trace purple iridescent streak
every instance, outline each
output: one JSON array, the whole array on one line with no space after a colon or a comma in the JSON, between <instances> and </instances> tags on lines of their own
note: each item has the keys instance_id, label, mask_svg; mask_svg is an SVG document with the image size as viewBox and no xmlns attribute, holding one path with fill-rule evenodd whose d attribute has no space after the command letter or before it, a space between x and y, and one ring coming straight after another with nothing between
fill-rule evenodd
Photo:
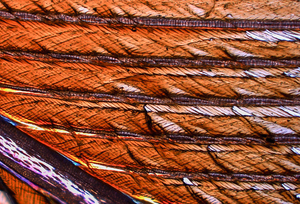
<instances>
[{"instance_id":1,"label":"purple iridescent streak","mask_svg":"<svg viewBox=\"0 0 300 204\"><path fill-rule=\"evenodd\" d=\"M19 147L14 141L5 138L0 135L0 145L1 143L0 149L4 155L11 159L15 162L32 171L38 174L48 181L50 180L53 182L59 183L60 185L65 187L69 191L73 193L74 195L83 197L85 202L88 204L96 204L100 203L96 198L87 191L82 189L71 181L60 174L55 172L55 168L38 158L30 155L23 149Z\"/></svg>"}]
</instances>

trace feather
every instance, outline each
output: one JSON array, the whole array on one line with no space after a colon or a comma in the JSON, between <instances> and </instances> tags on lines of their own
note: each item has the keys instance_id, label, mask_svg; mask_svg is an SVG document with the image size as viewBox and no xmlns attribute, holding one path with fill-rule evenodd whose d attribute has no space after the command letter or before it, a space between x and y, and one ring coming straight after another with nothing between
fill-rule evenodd
<instances>
[{"instance_id":1,"label":"feather","mask_svg":"<svg viewBox=\"0 0 300 204\"><path fill-rule=\"evenodd\" d=\"M11 57L5 57L0 62L4 68L0 70L0 80L7 85L47 90L80 92L113 94L116 93L126 93L144 95L154 97L159 97L166 94L173 95L179 95L193 97L224 97L228 98L245 97L272 97L283 98L287 96L299 96L299 77L292 73L297 72L297 68L257 68L241 69L219 68L208 68L200 69L185 67L132 67L105 65L95 65L83 63L71 63L61 62L49 63L40 61L15 59Z\"/></svg>"},{"instance_id":2,"label":"feather","mask_svg":"<svg viewBox=\"0 0 300 204\"><path fill-rule=\"evenodd\" d=\"M106 138L102 138L96 134L91 136L77 133L62 133L52 130L42 130L38 131L19 126L19 129L46 145L54 148L64 154L68 155L87 166L89 166L94 163L125 170L126 171L134 170L139 171L154 172L175 175L183 175L188 174L197 176L207 172L224 173L230 172L244 174L263 174L267 172L275 174L284 174L288 172L292 172L296 174L300 172L300 162L298 154L294 151L300 146L296 145L279 145L267 146L256 144L251 145L235 144L230 145L224 144L191 144L168 142L162 139L154 140L149 138L139 139ZM285 164L290 163L290 165Z\"/></svg>"},{"instance_id":3,"label":"feather","mask_svg":"<svg viewBox=\"0 0 300 204\"><path fill-rule=\"evenodd\" d=\"M121 103L95 102L83 101L67 101L60 99L12 94L3 94L0 108L2 115L23 123L28 123L40 126L56 126L65 128L86 129L97 132L125 132L132 135L172 134L195 135L205 134L209 136L214 135L227 135L232 136L241 135L273 135L277 133L273 128L282 129L281 134L297 134L300 130L296 125L300 119L299 116L299 106L275 107L239 107L248 113L246 114L234 111L234 107L200 106L186 106L140 105ZM233 126L234 123L240 126Z\"/></svg>"},{"instance_id":4,"label":"feather","mask_svg":"<svg viewBox=\"0 0 300 204\"><path fill-rule=\"evenodd\" d=\"M125 26L112 28L106 25L97 26L97 25L56 24L52 25L46 23L30 21L19 21L3 19L0 28L0 43L2 49L13 50L25 50L33 52L45 52L91 54L98 54L116 56L162 57L167 58L182 57L182 58L205 57L210 57L220 59L243 57L258 57L266 59L275 58L291 58L299 57L299 45L298 40L292 41L282 41L271 44L267 44L262 40L257 39L242 31L229 31L211 30L211 31L192 29L182 29L178 32L172 28L153 28L151 31L146 28L140 28L134 31L129 27Z\"/></svg>"},{"instance_id":5,"label":"feather","mask_svg":"<svg viewBox=\"0 0 300 204\"><path fill-rule=\"evenodd\" d=\"M299 53L299 3L294 0L265 2L254 0L184 1L97 1L1 0L0 5L0 150L0 175L19 204L30 202L47 203L51 202L110 203L230 203L299 203L300 150Z\"/></svg>"}]
</instances>

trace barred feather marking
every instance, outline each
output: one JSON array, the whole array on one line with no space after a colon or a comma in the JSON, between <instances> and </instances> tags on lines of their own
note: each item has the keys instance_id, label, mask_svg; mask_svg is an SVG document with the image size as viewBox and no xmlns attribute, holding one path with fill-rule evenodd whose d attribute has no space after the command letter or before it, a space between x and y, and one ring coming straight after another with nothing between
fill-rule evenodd
<instances>
[{"instance_id":1,"label":"barred feather marking","mask_svg":"<svg viewBox=\"0 0 300 204\"><path fill-rule=\"evenodd\" d=\"M0 109L3 115L18 121L39 125L69 127L83 129L88 129L94 131L103 131L114 132L115 130L128 132L132 134L150 135L154 134L171 134L175 132L185 134L195 134L199 135L201 132L210 135L217 135L221 134L230 135L244 134L245 135L258 134L274 134L278 131L283 134L298 134L300 131L296 124L300 119L289 114L279 107L240 107L253 115L251 116L240 116L235 114L231 107L207 106L176 106L154 105L149 104L145 106L148 111L148 118L145 116L144 105L134 105L123 103L92 102L84 101L66 101L61 99L49 98L44 98L36 96L28 96L5 93L2 97L1 105ZM290 106L288 110L298 113L300 108L297 106ZM153 122L151 127L146 124L150 118ZM225 127L236 122L235 126ZM266 133L264 128L268 129L271 133ZM80 120L77 120L78 114L80 114ZM194 111L199 109L199 113ZM213 116L209 118L205 116ZM294 123L289 122L290 120Z\"/></svg>"},{"instance_id":2,"label":"barred feather marking","mask_svg":"<svg viewBox=\"0 0 300 204\"><path fill-rule=\"evenodd\" d=\"M242 97L272 97L283 98L288 95L292 97L299 96L299 85L298 68L257 68L241 69L219 68L204 68L200 69L185 67L145 67L143 68L135 67L104 65L94 65L83 63L72 63L60 62L50 63L41 61L16 59L11 57L4 57L0 62L3 69L0 70L0 76L1 84L9 85L46 90L64 91L77 92L100 93L112 94L119 93L133 93L145 96L159 97L169 95L178 96L178 95L198 98L203 96L235 98Z\"/></svg>"},{"instance_id":3,"label":"barred feather marking","mask_svg":"<svg viewBox=\"0 0 300 204\"><path fill-rule=\"evenodd\" d=\"M93 53L98 54L114 56L164 57L165 58L172 58L176 57L185 58L193 58L199 54L218 59L223 59L234 58L244 56L253 56L266 59L275 58L295 58L300 56L299 45L297 42L283 41L271 44L266 44L265 42L249 38L244 31L231 31L213 30L181 29L181 33L171 28L154 28L151 32L146 28L140 28L133 32L130 27L120 27L112 28L108 26L86 25L86 26L70 24L61 25L57 24L51 25L39 22L24 21L2 20L0 36L1 38L0 44L2 49L25 50L35 52L52 52L70 54L75 52L81 54L89 54Z\"/></svg>"}]
</instances>

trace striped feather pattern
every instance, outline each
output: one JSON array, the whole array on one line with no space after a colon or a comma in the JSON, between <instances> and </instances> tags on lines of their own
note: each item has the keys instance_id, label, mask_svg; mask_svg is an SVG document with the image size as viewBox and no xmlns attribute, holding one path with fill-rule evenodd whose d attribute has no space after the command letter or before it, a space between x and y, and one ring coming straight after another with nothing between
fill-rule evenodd
<instances>
[{"instance_id":1,"label":"striped feather pattern","mask_svg":"<svg viewBox=\"0 0 300 204\"><path fill-rule=\"evenodd\" d=\"M299 203L300 195L299 185L300 169L300 104L299 100L300 54L299 43L300 39L299 2L291 0L286 1L228 0L210 1L161 1L151 2L142 0L120 1L57 1L1 0L0 8L0 115L29 136L63 155L91 176L105 182L134 199L143 203ZM13 192L15 183L25 189L30 188L3 171L1 177L9 178L9 185ZM17 190L16 197L19 203L28 203L27 197ZM30 197L36 203L48 202L37 193Z\"/></svg>"},{"instance_id":2,"label":"striped feather pattern","mask_svg":"<svg viewBox=\"0 0 300 204\"><path fill-rule=\"evenodd\" d=\"M16 86L46 90L67 91L75 92L104 93L110 94L119 93L123 93L143 95L154 97L166 96L171 95L176 96L197 97L195 98L210 97L234 98L241 97L274 97L278 98L293 97L299 97L300 91L299 81L300 71L297 67L255 68L216 68L211 66L206 68L199 69L186 67L127 67L115 65L96 65L83 63L49 62L45 62L30 60L19 60L9 57L5 57L0 60L1 65L7 68L0 71L1 81L5 84L11 86Z\"/></svg>"}]
</instances>

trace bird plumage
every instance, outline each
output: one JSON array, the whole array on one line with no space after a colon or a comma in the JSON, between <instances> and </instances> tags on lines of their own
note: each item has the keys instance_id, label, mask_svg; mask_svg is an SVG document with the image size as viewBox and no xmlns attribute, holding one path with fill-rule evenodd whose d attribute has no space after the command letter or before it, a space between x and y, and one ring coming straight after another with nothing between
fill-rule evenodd
<instances>
[{"instance_id":1,"label":"bird plumage","mask_svg":"<svg viewBox=\"0 0 300 204\"><path fill-rule=\"evenodd\" d=\"M264 2L255 0L239 1L193 1L104 1L44 1L2 0L0 4L0 96L1 134L0 175L10 190L5 191L20 203L53 203L57 202L114 203L131 202L156 203L299 203L300 193L299 187L300 157L299 135L300 113L299 94L300 60L299 43L300 37L299 2L293 0Z\"/></svg>"}]
</instances>

